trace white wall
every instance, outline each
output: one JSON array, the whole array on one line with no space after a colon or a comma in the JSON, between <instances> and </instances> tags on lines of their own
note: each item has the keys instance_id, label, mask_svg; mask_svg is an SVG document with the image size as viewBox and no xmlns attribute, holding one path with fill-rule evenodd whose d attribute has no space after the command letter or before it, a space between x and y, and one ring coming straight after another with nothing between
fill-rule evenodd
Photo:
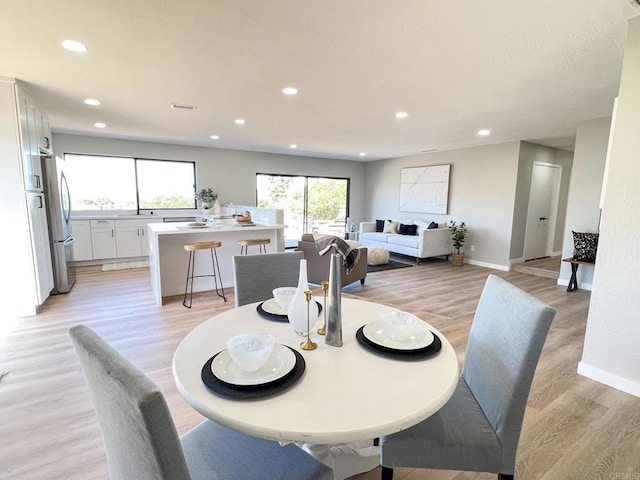
<instances>
[{"instance_id":1,"label":"white wall","mask_svg":"<svg viewBox=\"0 0 640 480\"><path fill-rule=\"evenodd\" d=\"M134 156L145 158L196 161L196 167L198 188L211 187L218 193L220 203L233 203L237 205L255 205L256 197L256 173L305 175L350 178L350 216L353 223L365 220L365 209L364 205L366 165L362 162L345 161L234 150L230 150L124 140L63 134L53 134L53 144L56 156L68 153L125 156Z\"/></svg>"},{"instance_id":2,"label":"white wall","mask_svg":"<svg viewBox=\"0 0 640 480\"><path fill-rule=\"evenodd\" d=\"M562 253L562 258L569 258L573 256L574 245L572 231L597 233L600 215L599 203L610 127L611 117L604 117L581 123L578 127L577 131L573 165L573 171L570 184L567 211L567 216ZM579 266L578 271L578 288L592 290L594 267ZM571 265L563 261L558 283L567 286L571 275Z\"/></svg>"},{"instance_id":3,"label":"white wall","mask_svg":"<svg viewBox=\"0 0 640 480\"><path fill-rule=\"evenodd\" d=\"M640 274L638 270L640 263L640 228L638 223L640 208L640 136L637 129L640 123L640 29L640 16L629 22L628 36L623 65L615 128L613 136L607 183L605 191L598 252L586 332L583 356L577 372L640 397L640 349L637 344L640 337Z\"/></svg>"},{"instance_id":4,"label":"white wall","mask_svg":"<svg viewBox=\"0 0 640 480\"><path fill-rule=\"evenodd\" d=\"M367 164L366 216L368 220L383 219L420 219L426 221L446 222L453 220L467 223L469 234L465 249L467 262L508 270L509 262L509 253L516 186L520 142L498 144L377 161ZM449 195L449 210L447 215L419 214L399 211L401 169L405 167L436 165L451 164ZM470 252L471 244L476 248Z\"/></svg>"}]
</instances>

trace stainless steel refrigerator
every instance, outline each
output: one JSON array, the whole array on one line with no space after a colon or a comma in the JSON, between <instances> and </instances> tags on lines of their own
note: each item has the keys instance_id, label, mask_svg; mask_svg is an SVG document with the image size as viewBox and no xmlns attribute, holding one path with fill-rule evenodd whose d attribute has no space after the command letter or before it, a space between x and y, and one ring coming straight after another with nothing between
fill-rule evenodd
<instances>
[{"instance_id":1,"label":"stainless steel refrigerator","mask_svg":"<svg viewBox=\"0 0 640 480\"><path fill-rule=\"evenodd\" d=\"M69 189L64 172L64 159L59 157L42 156L45 185L48 224L55 285L51 293L56 294L69 292L75 282L75 268L71 267L70 263L73 259L72 246L75 240L72 234L70 217L71 213L71 201Z\"/></svg>"}]
</instances>

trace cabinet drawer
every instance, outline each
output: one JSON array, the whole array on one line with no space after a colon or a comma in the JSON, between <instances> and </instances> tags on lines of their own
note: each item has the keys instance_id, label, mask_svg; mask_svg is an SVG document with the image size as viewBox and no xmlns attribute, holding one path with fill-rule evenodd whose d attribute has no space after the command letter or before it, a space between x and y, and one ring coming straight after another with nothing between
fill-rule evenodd
<instances>
[{"instance_id":1,"label":"cabinet drawer","mask_svg":"<svg viewBox=\"0 0 640 480\"><path fill-rule=\"evenodd\" d=\"M91 227L94 228L101 228L99 227L108 228L114 228L115 226L115 221L113 220L106 220L103 219L99 220L91 220Z\"/></svg>"}]
</instances>

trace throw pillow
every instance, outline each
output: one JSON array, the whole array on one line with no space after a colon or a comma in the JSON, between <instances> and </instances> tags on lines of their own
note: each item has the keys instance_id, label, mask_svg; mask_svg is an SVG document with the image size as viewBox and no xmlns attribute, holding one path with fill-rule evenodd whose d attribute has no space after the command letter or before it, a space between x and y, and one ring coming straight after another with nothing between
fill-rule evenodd
<instances>
[{"instance_id":1,"label":"throw pillow","mask_svg":"<svg viewBox=\"0 0 640 480\"><path fill-rule=\"evenodd\" d=\"M385 220L376 220L376 232L383 232Z\"/></svg>"},{"instance_id":2,"label":"throw pillow","mask_svg":"<svg viewBox=\"0 0 640 480\"><path fill-rule=\"evenodd\" d=\"M598 233L584 233L572 231L574 242L574 253L573 258L574 260L595 262L599 235Z\"/></svg>"},{"instance_id":3,"label":"throw pillow","mask_svg":"<svg viewBox=\"0 0 640 480\"><path fill-rule=\"evenodd\" d=\"M430 229L436 229L438 228L438 224L436 222L432 221L427 228Z\"/></svg>"},{"instance_id":4,"label":"throw pillow","mask_svg":"<svg viewBox=\"0 0 640 480\"><path fill-rule=\"evenodd\" d=\"M409 235L413 236L417 235L417 225L408 225L400 223L399 227L398 232L401 235Z\"/></svg>"},{"instance_id":5,"label":"throw pillow","mask_svg":"<svg viewBox=\"0 0 640 480\"><path fill-rule=\"evenodd\" d=\"M397 233L398 227L398 222L394 222L387 219L384 223L383 233L390 233L394 234Z\"/></svg>"}]
</instances>

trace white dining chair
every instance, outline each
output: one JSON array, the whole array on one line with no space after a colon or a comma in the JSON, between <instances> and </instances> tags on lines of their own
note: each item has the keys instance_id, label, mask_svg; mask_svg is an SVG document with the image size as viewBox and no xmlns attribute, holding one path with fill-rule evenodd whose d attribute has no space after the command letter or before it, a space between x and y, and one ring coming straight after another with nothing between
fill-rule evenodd
<instances>
[{"instance_id":1,"label":"white dining chair","mask_svg":"<svg viewBox=\"0 0 640 480\"><path fill-rule=\"evenodd\" d=\"M382 480L392 480L394 467L408 467L497 473L500 479L512 480L515 470L516 455L528 396L535 371L555 310L536 298L494 275L489 275L480 298L469 336L463 371L453 396L445 406L426 420L401 432L380 438L382 473Z\"/></svg>"},{"instance_id":2,"label":"white dining chair","mask_svg":"<svg viewBox=\"0 0 640 480\"><path fill-rule=\"evenodd\" d=\"M87 380L103 435L111 479L160 480L254 480L273 479L296 480L333 480L332 470L292 444L281 447L278 442L257 438L230 430L207 419L179 438L166 402L159 388L145 375L109 345L91 329L83 325L76 325L69 331Z\"/></svg>"}]
</instances>

